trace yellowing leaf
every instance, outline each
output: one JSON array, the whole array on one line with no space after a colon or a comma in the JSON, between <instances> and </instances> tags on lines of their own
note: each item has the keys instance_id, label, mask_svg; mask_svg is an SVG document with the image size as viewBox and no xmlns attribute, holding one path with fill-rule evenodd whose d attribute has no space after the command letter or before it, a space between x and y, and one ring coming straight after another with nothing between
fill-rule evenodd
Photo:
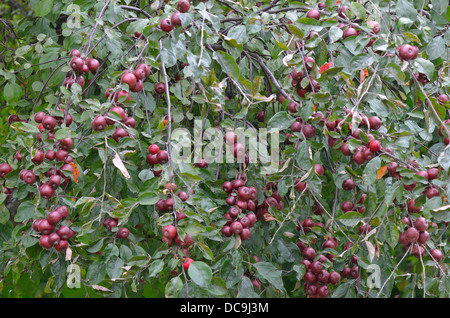
<instances>
[{"instance_id":1,"label":"yellowing leaf","mask_svg":"<svg viewBox=\"0 0 450 318\"><path fill-rule=\"evenodd\" d=\"M128 172L125 166L117 153L116 154L113 160L113 164L119 169L126 179L127 178L131 178L131 177Z\"/></svg>"},{"instance_id":2,"label":"yellowing leaf","mask_svg":"<svg viewBox=\"0 0 450 318\"><path fill-rule=\"evenodd\" d=\"M369 74L367 69L365 68L361 70L360 73L360 82L362 83Z\"/></svg>"},{"instance_id":3,"label":"yellowing leaf","mask_svg":"<svg viewBox=\"0 0 450 318\"><path fill-rule=\"evenodd\" d=\"M387 165L384 166L382 166L379 170L378 168L377 175L376 180L377 178L377 180L382 178L385 174L387 169Z\"/></svg>"}]
</instances>

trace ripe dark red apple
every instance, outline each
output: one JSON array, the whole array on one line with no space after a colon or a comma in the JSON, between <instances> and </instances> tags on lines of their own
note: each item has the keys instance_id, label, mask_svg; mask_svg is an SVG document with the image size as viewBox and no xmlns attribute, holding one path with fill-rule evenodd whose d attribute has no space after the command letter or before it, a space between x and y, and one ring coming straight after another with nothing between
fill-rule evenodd
<instances>
[{"instance_id":1,"label":"ripe dark red apple","mask_svg":"<svg viewBox=\"0 0 450 318\"><path fill-rule=\"evenodd\" d=\"M323 268L323 264L319 261L313 261L310 266L310 269L316 274L318 274L322 272Z\"/></svg>"},{"instance_id":2,"label":"ripe dark red apple","mask_svg":"<svg viewBox=\"0 0 450 318\"><path fill-rule=\"evenodd\" d=\"M414 59L417 53L415 48L411 45L407 44L403 44L398 48L398 52L399 56L402 60L408 61Z\"/></svg>"},{"instance_id":3,"label":"ripe dark red apple","mask_svg":"<svg viewBox=\"0 0 450 318\"><path fill-rule=\"evenodd\" d=\"M311 247L306 247L302 252L303 257L311 261L315 258L316 254L315 250Z\"/></svg>"},{"instance_id":4,"label":"ripe dark red apple","mask_svg":"<svg viewBox=\"0 0 450 318\"><path fill-rule=\"evenodd\" d=\"M50 249L52 246L49 242L49 236L47 235L42 235L39 240L39 245L44 248L46 249Z\"/></svg>"},{"instance_id":5,"label":"ripe dark red apple","mask_svg":"<svg viewBox=\"0 0 450 318\"><path fill-rule=\"evenodd\" d=\"M59 235L55 232L48 234L48 243L52 246L58 245L59 244L61 239Z\"/></svg>"},{"instance_id":6,"label":"ripe dark red apple","mask_svg":"<svg viewBox=\"0 0 450 318\"><path fill-rule=\"evenodd\" d=\"M155 144L151 144L148 148L149 155L150 154L157 154L160 150L159 146Z\"/></svg>"},{"instance_id":7,"label":"ripe dark red apple","mask_svg":"<svg viewBox=\"0 0 450 318\"><path fill-rule=\"evenodd\" d=\"M315 59L313 57L309 56L305 56L304 59L304 63L307 70L312 70L315 65Z\"/></svg>"},{"instance_id":8,"label":"ripe dark red apple","mask_svg":"<svg viewBox=\"0 0 450 318\"><path fill-rule=\"evenodd\" d=\"M164 200L164 209L167 211L172 211L175 203L173 198L170 197Z\"/></svg>"},{"instance_id":9,"label":"ripe dark red apple","mask_svg":"<svg viewBox=\"0 0 450 318\"><path fill-rule=\"evenodd\" d=\"M88 67L91 72L94 73L97 71L100 66L100 62L97 59L93 58L91 60L90 58L87 64Z\"/></svg>"},{"instance_id":10,"label":"ripe dark red apple","mask_svg":"<svg viewBox=\"0 0 450 318\"><path fill-rule=\"evenodd\" d=\"M165 32L169 32L173 30L174 26L172 23L170 18L164 18L160 23L160 28Z\"/></svg>"},{"instance_id":11,"label":"ripe dark red apple","mask_svg":"<svg viewBox=\"0 0 450 318\"><path fill-rule=\"evenodd\" d=\"M231 233L236 234L240 234L242 231L244 227L243 226L239 221L233 221L230 225L230 229Z\"/></svg>"},{"instance_id":12,"label":"ripe dark red apple","mask_svg":"<svg viewBox=\"0 0 450 318\"><path fill-rule=\"evenodd\" d=\"M121 139L128 136L128 132L123 128L122 127L117 127L113 133L112 137L117 143Z\"/></svg>"},{"instance_id":13,"label":"ripe dark red apple","mask_svg":"<svg viewBox=\"0 0 450 318\"><path fill-rule=\"evenodd\" d=\"M1 164L0 165L0 178L4 178L12 171L12 167L7 163L3 163Z\"/></svg>"},{"instance_id":14,"label":"ripe dark red apple","mask_svg":"<svg viewBox=\"0 0 450 318\"><path fill-rule=\"evenodd\" d=\"M344 19L349 18L351 12L349 7L345 5L344 5L340 7L339 6L338 12L338 16Z\"/></svg>"},{"instance_id":15,"label":"ripe dark red apple","mask_svg":"<svg viewBox=\"0 0 450 318\"><path fill-rule=\"evenodd\" d=\"M44 128L48 130L53 130L55 127L57 123L56 119L53 116L49 115L45 115L41 122L43 127Z\"/></svg>"},{"instance_id":16,"label":"ripe dark red apple","mask_svg":"<svg viewBox=\"0 0 450 318\"><path fill-rule=\"evenodd\" d=\"M34 231L39 232L39 223L43 220L41 219L37 219L33 221L32 226L32 227Z\"/></svg>"},{"instance_id":17,"label":"ripe dark red apple","mask_svg":"<svg viewBox=\"0 0 450 318\"><path fill-rule=\"evenodd\" d=\"M439 169L437 168L432 167L427 170L428 180L438 179L439 177Z\"/></svg>"},{"instance_id":18,"label":"ripe dark red apple","mask_svg":"<svg viewBox=\"0 0 450 318\"><path fill-rule=\"evenodd\" d=\"M247 240L251 235L251 231L248 227L244 227L240 233L239 233L241 240Z\"/></svg>"},{"instance_id":19,"label":"ripe dark red apple","mask_svg":"<svg viewBox=\"0 0 450 318\"><path fill-rule=\"evenodd\" d=\"M78 49L75 49L71 50L71 51L69 56L72 57L81 57L81 53Z\"/></svg>"},{"instance_id":20,"label":"ripe dark red apple","mask_svg":"<svg viewBox=\"0 0 450 318\"><path fill-rule=\"evenodd\" d=\"M123 227L118 230L116 234L117 238L122 239L124 239L128 237L130 233L129 229Z\"/></svg>"},{"instance_id":21,"label":"ripe dark red apple","mask_svg":"<svg viewBox=\"0 0 450 318\"><path fill-rule=\"evenodd\" d=\"M425 195L426 195L428 199L430 199L434 197L439 197L440 195L440 193L438 189L434 187L430 187L430 189L429 187L425 193Z\"/></svg>"},{"instance_id":22,"label":"ripe dark red apple","mask_svg":"<svg viewBox=\"0 0 450 318\"><path fill-rule=\"evenodd\" d=\"M185 13L189 11L190 7L190 2L187 0L181 0L177 2L177 7L176 5L177 10L181 13Z\"/></svg>"},{"instance_id":23,"label":"ripe dark red apple","mask_svg":"<svg viewBox=\"0 0 450 318\"><path fill-rule=\"evenodd\" d=\"M155 91L156 93L161 95L162 94L165 92L165 85L162 83L157 83L155 86Z\"/></svg>"},{"instance_id":24,"label":"ripe dark red apple","mask_svg":"<svg viewBox=\"0 0 450 318\"><path fill-rule=\"evenodd\" d=\"M92 122L91 126L94 131L101 131L105 129L107 124L106 119L105 117L101 115L97 115Z\"/></svg>"},{"instance_id":25,"label":"ripe dark red apple","mask_svg":"<svg viewBox=\"0 0 450 318\"><path fill-rule=\"evenodd\" d=\"M419 238L419 232L416 228L412 227L409 227L405 232L405 239L410 243L417 242L417 241Z\"/></svg>"},{"instance_id":26,"label":"ripe dark red apple","mask_svg":"<svg viewBox=\"0 0 450 318\"><path fill-rule=\"evenodd\" d=\"M42 111L38 112L34 115L34 121L37 123L41 123L46 114Z\"/></svg>"},{"instance_id":27,"label":"ripe dark red apple","mask_svg":"<svg viewBox=\"0 0 450 318\"><path fill-rule=\"evenodd\" d=\"M137 65L136 69L143 69L145 73L145 77L148 77L149 76L151 71L149 66L148 65L144 63L141 63Z\"/></svg>"},{"instance_id":28,"label":"ripe dark red apple","mask_svg":"<svg viewBox=\"0 0 450 318\"><path fill-rule=\"evenodd\" d=\"M74 56L70 62L70 65L72 69L76 72L81 72L85 64L82 58L75 56L75 58Z\"/></svg>"},{"instance_id":29,"label":"ripe dark red apple","mask_svg":"<svg viewBox=\"0 0 450 318\"><path fill-rule=\"evenodd\" d=\"M387 170L390 176L396 176L397 173L398 163L393 161L394 162L390 162L387 166Z\"/></svg>"},{"instance_id":30,"label":"ripe dark red apple","mask_svg":"<svg viewBox=\"0 0 450 318\"><path fill-rule=\"evenodd\" d=\"M436 248L431 250L430 251L430 255L436 262L440 262L442 260L443 254L441 250Z\"/></svg>"},{"instance_id":31,"label":"ripe dark red apple","mask_svg":"<svg viewBox=\"0 0 450 318\"><path fill-rule=\"evenodd\" d=\"M136 68L134 72L133 73L137 80L142 80L146 78L146 74L144 69L142 67L140 68Z\"/></svg>"},{"instance_id":32,"label":"ripe dark red apple","mask_svg":"<svg viewBox=\"0 0 450 318\"><path fill-rule=\"evenodd\" d=\"M54 226L46 219L44 219L40 221L38 225L38 231L41 233L45 235L47 235L53 231L54 230Z\"/></svg>"},{"instance_id":33,"label":"ripe dark red apple","mask_svg":"<svg viewBox=\"0 0 450 318\"><path fill-rule=\"evenodd\" d=\"M142 80L137 80L136 85L134 87L130 88L130 91L136 93L142 91L144 87L144 84Z\"/></svg>"},{"instance_id":34,"label":"ripe dark red apple","mask_svg":"<svg viewBox=\"0 0 450 318\"><path fill-rule=\"evenodd\" d=\"M67 151L73 148L73 142L72 138L68 137L68 138L61 139L59 142L60 148L65 150Z\"/></svg>"},{"instance_id":35,"label":"ripe dark red apple","mask_svg":"<svg viewBox=\"0 0 450 318\"><path fill-rule=\"evenodd\" d=\"M372 28L373 33L377 34L378 33L379 33L381 29L380 24L376 21L372 20L367 22L367 25Z\"/></svg>"},{"instance_id":36,"label":"ripe dark red apple","mask_svg":"<svg viewBox=\"0 0 450 318\"><path fill-rule=\"evenodd\" d=\"M343 190L347 191L351 191L355 186L355 182L351 179L345 179L342 184L342 186Z\"/></svg>"},{"instance_id":37,"label":"ripe dark red apple","mask_svg":"<svg viewBox=\"0 0 450 318\"><path fill-rule=\"evenodd\" d=\"M121 82L122 84L126 84L128 85L130 89L134 88L137 82L136 76L131 72L126 72L122 74L121 78Z\"/></svg>"},{"instance_id":38,"label":"ripe dark red apple","mask_svg":"<svg viewBox=\"0 0 450 318\"><path fill-rule=\"evenodd\" d=\"M55 211L50 212L48 216L47 217L48 222L53 225L54 225L60 222L63 218L61 214L58 211L54 210Z\"/></svg>"},{"instance_id":39,"label":"ripe dark red apple","mask_svg":"<svg viewBox=\"0 0 450 318\"><path fill-rule=\"evenodd\" d=\"M306 17L311 18L318 20L320 19L320 12L318 10L314 9L310 9L307 13Z\"/></svg>"},{"instance_id":40,"label":"ripe dark red apple","mask_svg":"<svg viewBox=\"0 0 450 318\"><path fill-rule=\"evenodd\" d=\"M317 162L314 166L315 173L320 176L323 176L324 174L324 169L322 165L321 164L317 164Z\"/></svg>"},{"instance_id":41,"label":"ripe dark red apple","mask_svg":"<svg viewBox=\"0 0 450 318\"><path fill-rule=\"evenodd\" d=\"M40 196L46 199L48 199L52 198L54 194L54 190L52 186L46 183L42 185L41 185L39 189Z\"/></svg>"},{"instance_id":42,"label":"ripe dark red apple","mask_svg":"<svg viewBox=\"0 0 450 318\"><path fill-rule=\"evenodd\" d=\"M168 162L169 158L169 156L168 151L164 150L162 150L158 152L156 156L159 164L164 164Z\"/></svg>"},{"instance_id":43,"label":"ripe dark red apple","mask_svg":"<svg viewBox=\"0 0 450 318\"><path fill-rule=\"evenodd\" d=\"M74 233L72 229L65 225L62 225L58 230L58 232L57 232L60 238L64 240L67 240L73 237ZM107 220L111 221L111 219L104 219Z\"/></svg>"},{"instance_id":44,"label":"ripe dark red apple","mask_svg":"<svg viewBox=\"0 0 450 318\"><path fill-rule=\"evenodd\" d=\"M361 165L366 161L365 159L364 152L360 150L356 150L353 154L352 158L355 163L359 165Z\"/></svg>"},{"instance_id":45,"label":"ripe dark red apple","mask_svg":"<svg viewBox=\"0 0 450 318\"><path fill-rule=\"evenodd\" d=\"M354 28L353 27L350 27L346 28L343 32L343 39L345 39L351 36L355 36L358 35L358 31Z\"/></svg>"},{"instance_id":46,"label":"ripe dark red apple","mask_svg":"<svg viewBox=\"0 0 450 318\"><path fill-rule=\"evenodd\" d=\"M304 134L305 138L311 138L315 136L316 132L316 130L314 126L310 124L307 124L302 127L303 136Z\"/></svg>"},{"instance_id":47,"label":"ripe dark red apple","mask_svg":"<svg viewBox=\"0 0 450 318\"><path fill-rule=\"evenodd\" d=\"M370 151L375 152L377 152L381 150L381 145L379 141L377 140L373 140L369 143L369 147Z\"/></svg>"},{"instance_id":48,"label":"ripe dark red apple","mask_svg":"<svg viewBox=\"0 0 450 318\"><path fill-rule=\"evenodd\" d=\"M58 244L57 243L54 247L57 251L61 252L67 250L67 249L69 245L68 241L63 239L61 239Z\"/></svg>"},{"instance_id":49,"label":"ripe dark red apple","mask_svg":"<svg viewBox=\"0 0 450 318\"><path fill-rule=\"evenodd\" d=\"M245 146L243 144L239 143L235 143L233 146L233 154L235 158L243 158L243 157L245 154Z\"/></svg>"},{"instance_id":50,"label":"ripe dark red apple","mask_svg":"<svg viewBox=\"0 0 450 318\"><path fill-rule=\"evenodd\" d=\"M162 230L163 236L164 236L169 239L174 239L177 233L177 228L175 226L171 225L165 225Z\"/></svg>"},{"instance_id":51,"label":"ripe dark red apple","mask_svg":"<svg viewBox=\"0 0 450 318\"><path fill-rule=\"evenodd\" d=\"M308 283L313 284L315 281L316 283L317 278L315 274L310 270L307 270L304 275L303 278L304 281Z\"/></svg>"}]
</instances>

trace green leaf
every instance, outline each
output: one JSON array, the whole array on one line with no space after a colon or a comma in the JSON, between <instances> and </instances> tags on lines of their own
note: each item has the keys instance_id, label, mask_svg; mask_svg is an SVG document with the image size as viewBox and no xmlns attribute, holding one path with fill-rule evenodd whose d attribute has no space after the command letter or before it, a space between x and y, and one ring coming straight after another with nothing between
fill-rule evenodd
<instances>
[{"instance_id":1,"label":"green leaf","mask_svg":"<svg viewBox=\"0 0 450 318\"><path fill-rule=\"evenodd\" d=\"M21 86L15 83L9 83L5 85L4 90L4 97L6 101L6 102L11 103L17 102L21 97L23 93L23 90Z\"/></svg>"},{"instance_id":2,"label":"green leaf","mask_svg":"<svg viewBox=\"0 0 450 318\"><path fill-rule=\"evenodd\" d=\"M268 122L268 126L269 128L283 130L288 128L292 125L291 124L296 120L285 111L280 111L282 112L277 112Z\"/></svg>"},{"instance_id":3,"label":"green leaf","mask_svg":"<svg viewBox=\"0 0 450 318\"><path fill-rule=\"evenodd\" d=\"M16 214L14 217L14 221L17 222L22 222L29 219L33 218L35 212L35 208L34 204L30 201L23 201L19 206Z\"/></svg>"},{"instance_id":4,"label":"green leaf","mask_svg":"<svg viewBox=\"0 0 450 318\"><path fill-rule=\"evenodd\" d=\"M247 42L248 41L248 37L246 29L247 28L243 25L240 25L233 27L228 31L227 36L232 39L236 40L237 43L242 44Z\"/></svg>"},{"instance_id":5,"label":"green leaf","mask_svg":"<svg viewBox=\"0 0 450 318\"><path fill-rule=\"evenodd\" d=\"M403 0L399 0L396 5L395 9L396 13L399 17L407 18L413 21L417 19L418 14L417 10L413 7L412 1Z\"/></svg>"},{"instance_id":6,"label":"green leaf","mask_svg":"<svg viewBox=\"0 0 450 318\"><path fill-rule=\"evenodd\" d=\"M212 271L210 267L205 263L200 261L194 261L189 265L188 272L189 276L195 284L199 285L201 287L206 287L210 284L212 277Z\"/></svg>"},{"instance_id":7,"label":"green leaf","mask_svg":"<svg viewBox=\"0 0 450 318\"><path fill-rule=\"evenodd\" d=\"M364 20L366 19L366 11L364 7L360 4L352 1L349 6L351 11L352 15L354 15L358 18Z\"/></svg>"},{"instance_id":8,"label":"green leaf","mask_svg":"<svg viewBox=\"0 0 450 318\"><path fill-rule=\"evenodd\" d=\"M246 276L244 276L241 282L239 290L238 298L259 298L259 295L254 291L254 287L250 279Z\"/></svg>"},{"instance_id":9,"label":"green leaf","mask_svg":"<svg viewBox=\"0 0 450 318\"><path fill-rule=\"evenodd\" d=\"M159 198L155 193L151 192L147 192L140 194L136 202L142 205L154 205L159 199Z\"/></svg>"},{"instance_id":10,"label":"green leaf","mask_svg":"<svg viewBox=\"0 0 450 318\"><path fill-rule=\"evenodd\" d=\"M439 36L439 37L432 38L434 39L427 45L426 50L427 56L430 60L434 60L440 58L444 55L446 51L446 47L445 42L442 36Z\"/></svg>"},{"instance_id":11,"label":"green leaf","mask_svg":"<svg viewBox=\"0 0 450 318\"><path fill-rule=\"evenodd\" d=\"M312 163L310 153L310 148L307 142L304 141L299 144L295 154L295 159L297 163L297 165L306 171L310 169L312 165Z\"/></svg>"},{"instance_id":12,"label":"green leaf","mask_svg":"<svg viewBox=\"0 0 450 318\"><path fill-rule=\"evenodd\" d=\"M253 265L256 269L259 275L260 275L270 283L275 288L281 291L284 291L284 285L283 281L281 277L282 273L282 271L277 269L272 263L266 262L258 262Z\"/></svg>"},{"instance_id":13,"label":"green leaf","mask_svg":"<svg viewBox=\"0 0 450 318\"><path fill-rule=\"evenodd\" d=\"M430 80L433 78L434 78L435 68L434 64L430 61L422 58L417 58L414 60L414 64L416 65L418 72L424 73Z\"/></svg>"},{"instance_id":14,"label":"green leaf","mask_svg":"<svg viewBox=\"0 0 450 318\"><path fill-rule=\"evenodd\" d=\"M217 51L213 53L213 59L217 61L220 65L221 66L223 71L231 77L236 80L238 80L240 75L240 72L239 67L235 60L227 53L222 51Z\"/></svg>"},{"instance_id":15,"label":"green leaf","mask_svg":"<svg viewBox=\"0 0 450 318\"><path fill-rule=\"evenodd\" d=\"M363 216L358 212L353 211L345 213L337 219L345 226L353 227L357 225L363 218Z\"/></svg>"},{"instance_id":16,"label":"green leaf","mask_svg":"<svg viewBox=\"0 0 450 318\"><path fill-rule=\"evenodd\" d=\"M148 271L149 277L157 277L158 274L163 270L165 265L163 260L159 259L158 260L154 260L151 264Z\"/></svg>"},{"instance_id":17,"label":"green leaf","mask_svg":"<svg viewBox=\"0 0 450 318\"><path fill-rule=\"evenodd\" d=\"M35 17L43 17L51 13L54 7L53 0L42 0L34 6Z\"/></svg>"}]
</instances>

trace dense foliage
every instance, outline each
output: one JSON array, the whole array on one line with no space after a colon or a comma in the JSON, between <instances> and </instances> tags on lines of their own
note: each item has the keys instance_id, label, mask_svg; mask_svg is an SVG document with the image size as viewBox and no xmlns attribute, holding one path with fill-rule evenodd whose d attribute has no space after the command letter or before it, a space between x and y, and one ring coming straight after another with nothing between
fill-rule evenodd
<instances>
[{"instance_id":1,"label":"dense foliage","mask_svg":"<svg viewBox=\"0 0 450 318\"><path fill-rule=\"evenodd\" d=\"M446 0L289 1L167 0L148 1L140 0L4 0L0 5L0 146L0 292L2 297L256 297L267 298L346 297L449 297L450 289L448 264L450 207L448 203L450 158L449 91L450 9Z\"/></svg>"}]
</instances>

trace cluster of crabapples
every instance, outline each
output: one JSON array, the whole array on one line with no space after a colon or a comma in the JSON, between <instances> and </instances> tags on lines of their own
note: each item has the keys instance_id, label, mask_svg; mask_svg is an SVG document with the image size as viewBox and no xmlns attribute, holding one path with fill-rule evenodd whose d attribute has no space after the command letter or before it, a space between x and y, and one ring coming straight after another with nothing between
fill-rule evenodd
<instances>
[{"instance_id":1,"label":"cluster of crabapples","mask_svg":"<svg viewBox=\"0 0 450 318\"><path fill-rule=\"evenodd\" d=\"M68 240L75 236L77 234L68 226L63 224L63 221L68 217L69 213L67 206L59 206L47 214L46 218L41 219L37 219L33 221L32 226L33 230L41 234L39 241L39 245L44 248L47 249L55 248L55 250L60 251L65 251L69 246Z\"/></svg>"},{"instance_id":2,"label":"cluster of crabapples","mask_svg":"<svg viewBox=\"0 0 450 318\"><path fill-rule=\"evenodd\" d=\"M352 255L348 265L347 263L342 270L338 271L331 266L325 264L334 263L335 254L330 253L326 250L337 250L339 243L335 237L327 236L321 244L321 251L312 244L317 244L317 238L312 239L311 244L305 244L303 240L298 239L297 244L303 258L301 262L305 268L305 272L302 278L303 283L303 287L309 298L322 298L326 297L330 294L329 285L335 286L345 279L357 279L359 276L358 255ZM306 218L298 222L297 229L304 234L312 230L313 227L318 227L325 228L321 222L315 222L310 218ZM346 242L344 249L349 250L353 242Z\"/></svg>"},{"instance_id":3,"label":"cluster of crabapples","mask_svg":"<svg viewBox=\"0 0 450 318\"><path fill-rule=\"evenodd\" d=\"M326 298L330 293L327 284L336 285L341 281L342 276L339 272L331 270L327 270L323 264L325 261L329 260L333 263L333 255L328 253L324 255L322 254L318 255L316 251L312 246L305 244L302 240L298 240L297 245L299 248L303 258L301 262L305 268L305 272L302 278L303 282L303 287L310 298ZM322 226L310 218L306 218L298 223L298 229L304 232L309 232L313 226ZM336 238L330 237L322 243L322 249L330 248L331 249L336 249L338 242Z\"/></svg>"},{"instance_id":4,"label":"cluster of crabapples","mask_svg":"<svg viewBox=\"0 0 450 318\"><path fill-rule=\"evenodd\" d=\"M95 74L100 66L100 62L95 58L81 57L81 52L77 49L73 49L70 53L71 60L70 61L70 66L73 70L67 74L64 80L63 84L65 87L70 89L73 84L76 83L83 87L84 87L85 83L85 79L83 75L90 73Z\"/></svg>"},{"instance_id":5,"label":"cluster of crabapples","mask_svg":"<svg viewBox=\"0 0 450 318\"><path fill-rule=\"evenodd\" d=\"M180 17L180 13L185 13L189 11L190 7L190 1L188 0L179 0L176 5L177 11L172 14L171 17L167 17L161 20L160 25L161 30L165 32L169 32L173 30L175 26L176 27L180 27L182 26L182 22Z\"/></svg>"},{"instance_id":6,"label":"cluster of crabapples","mask_svg":"<svg viewBox=\"0 0 450 318\"><path fill-rule=\"evenodd\" d=\"M115 231L115 233L116 237L120 239L127 239L130 233L129 229L125 227L122 227L116 230L118 226L119 219L117 218L105 218L102 223L104 228L109 231Z\"/></svg>"},{"instance_id":7,"label":"cluster of crabapples","mask_svg":"<svg viewBox=\"0 0 450 318\"><path fill-rule=\"evenodd\" d=\"M169 154L167 150L161 149L160 149L158 145L154 144L150 144L148 148L148 152L149 152L146 159L147 163L152 167L152 170L155 176L160 176L162 171L161 165L166 164L169 160Z\"/></svg>"},{"instance_id":8,"label":"cluster of crabapples","mask_svg":"<svg viewBox=\"0 0 450 318\"><path fill-rule=\"evenodd\" d=\"M405 224L405 229L399 236L399 243L403 245L408 249L411 249L411 252L415 257L420 258L424 257L426 253L425 247L430 237L430 233L428 232L430 225L426 218L422 216L414 218L410 215L402 219ZM433 249L429 251L429 254L435 262L440 262L443 255L441 250L437 248L433 248Z\"/></svg>"},{"instance_id":9,"label":"cluster of crabapples","mask_svg":"<svg viewBox=\"0 0 450 318\"><path fill-rule=\"evenodd\" d=\"M37 180L37 175L41 175L44 179L39 181L39 193L41 197L48 200L53 197L57 188L67 186L70 182L74 169L71 164L74 161L70 154L73 147L73 141L71 137L68 137L55 141L55 129L65 123L66 127L70 125L73 120L69 113L64 120L64 116L54 116L39 110L34 116L34 121L38 124L39 132L36 137L40 145L36 150L31 153L32 156L30 160L39 171L37 174L36 169L22 169L19 174L19 178L25 183L33 186ZM23 161L24 156L19 149L16 153L15 157L19 162ZM45 160L48 163L54 162L54 166L43 168L39 167Z\"/></svg>"},{"instance_id":10,"label":"cluster of crabapples","mask_svg":"<svg viewBox=\"0 0 450 318\"><path fill-rule=\"evenodd\" d=\"M257 220L256 214L254 212L257 207L257 190L254 186L245 186L245 178L237 178L232 181L224 181L222 188L227 194L226 204L230 207L224 215L227 221L225 225L222 228L222 233L225 237L229 237L233 235L239 236L243 240L247 240L251 234L251 229L255 224Z\"/></svg>"}]
</instances>

